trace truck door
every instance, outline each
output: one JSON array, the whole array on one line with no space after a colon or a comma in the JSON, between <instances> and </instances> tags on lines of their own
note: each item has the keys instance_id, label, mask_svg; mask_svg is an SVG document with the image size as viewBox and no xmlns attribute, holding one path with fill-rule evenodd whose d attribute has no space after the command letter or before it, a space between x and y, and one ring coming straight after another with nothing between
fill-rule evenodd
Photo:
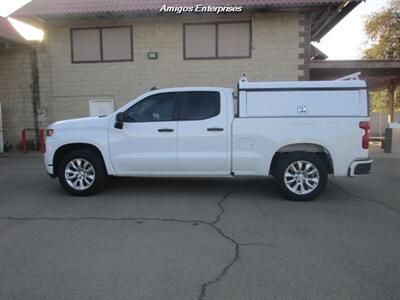
<instances>
[{"instance_id":1,"label":"truck door","mask_svg":"<svg viewBox=\"0 0 400 300\"><path fill-rule=\"evenodd\" d=\"M229 139L228 137L230 129L228 126L226 95L217 91L190 91L182 94L182 98L179 121L178 122L178 159L179 171L184 174L225 175L230 174L229 147Z\"/></svg>"},{"instance_id":2,"label":"truck door","mask_svg":"<svg viewBox=\"0 0 400 300\"><path fill-rule=\"evenodd\" d=\"M160 174L178 171L177 152L177 122L180 93L169 92L163 93L155 94L145 98L136 103L124 112L124 121L122 129L114 128L112 123L110 127L110 132L109 143L111 159L114 167L118 175L141 174Z\"/></svg>"}]
</instances>

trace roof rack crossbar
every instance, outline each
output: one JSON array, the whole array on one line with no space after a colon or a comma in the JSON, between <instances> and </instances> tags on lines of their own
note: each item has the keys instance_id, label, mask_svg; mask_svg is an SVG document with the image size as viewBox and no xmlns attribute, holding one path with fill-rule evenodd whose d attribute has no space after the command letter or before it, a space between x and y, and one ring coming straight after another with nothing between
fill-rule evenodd
<instances>
[{"instance_id":1,"label":"roof rack crossbar","mask_svg":"<svg viewBox=\"0 0 400 300\"><path fill-rule=\"evenodd\" d=\"M341 81L348 80L352 81L353 80L360 80L359 76L361 75L361 72L356 72L358 73L355 73L348 75L347 76L336 79L336 81Z\"/></svg>"}]
</instances>

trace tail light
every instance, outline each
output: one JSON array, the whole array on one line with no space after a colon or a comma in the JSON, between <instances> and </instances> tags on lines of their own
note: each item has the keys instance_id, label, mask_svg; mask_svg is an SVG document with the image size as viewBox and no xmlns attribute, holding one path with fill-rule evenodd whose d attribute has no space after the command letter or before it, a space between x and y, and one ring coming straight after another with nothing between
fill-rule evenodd
<instances>
[{"instance_id":1,"label":"tail light","mask_svg":"<svg viewBox=\"0 0 400 300\"><path fill-rule=\"evenodd\" d=\"M368 149L369 147L369 138L370 122L368 121L363 121L359 123L359 127L365 131L365 132L362 138L362 148L364 149Z\"/></svg>"}]
</instances>

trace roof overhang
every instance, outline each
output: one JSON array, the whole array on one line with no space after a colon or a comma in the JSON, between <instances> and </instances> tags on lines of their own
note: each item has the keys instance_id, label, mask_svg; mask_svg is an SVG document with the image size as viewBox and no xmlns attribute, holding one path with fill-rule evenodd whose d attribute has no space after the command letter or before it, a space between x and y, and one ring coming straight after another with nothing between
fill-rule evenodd
<instances>
[{"instance_id":1,"label":"roof overhang","mask_svg":"<svg viewBox=\"0 0 400 300\"><path fill-rule=\"evenodd\" d=\"M310 59L313 60L324 60L328 59L328 56L318 48L315 45L311 44L310 49Z\"/></svg>"},{"instance_id":2,"label":"roof overhang","mask_svg":"<svg viewBox=\"0 0 400 300\"><path fill-rule=\"evenodd\" d=\"M361 79L368 81L368 86L371 91L384 89L392 85L400 85L400 60L341 60L328 60L326 61L320 60L310 62L310 80L332 80L351 74L358 72L361 72Z\"/></svg>"},{"instance_id":3,"label":"roof overhang","mask_svg":"<svg viewBox=\"0 0 400 300\"><path fill-rule=\"evenodd\" d=\"M319 41L325 35L356 7L358 5L363 1L361 0L345 0L333 5L331 5L324 9L316 13L312 21L311 30L311 41Z\"/></svg>"},{"instance_id":4,"label":"roof overhang","mask_svg":"<svg viewBox=\"0 0 400 300\"><path fill-rule=\"evenodd\" d=\"M1 17L0 18L0 46L3 46L2 47L14 44L27 44L27 41L17 32L13 26L8 20L7 18Z\"/></svg>"},{"instance_id":5,"label":"roof overhang","mask_svg":"<svg viewBox=\"0 0 400 300\"><path fill-rule=\"evenodd\" d=\"M0 38L0 48L5 47L7 47L11 45L23 44L24 43L13 41L15 40L8 39L1 37Z\"/></svg>"},{"instance_id":6,"label":"roof overhang","mask_svg":"<svg viewBox=\"0 0 400 300\"><path fill-rule=\"evenodd\" d=\"M169 0L160 1L134 0L129 1L125 0L104 1L84 0L34 0L29 3L11 15L24 21L36 24L41 23L57 23L85 19L117 19L129 18L139 16L165 16L166 14L159 13L161 6L165 4L169 6L194 6L199 4L197 0L185 0L181 1ZM311 23L311 41L318 41L344 17L363 0L204 0L200 3L204 6L209 5L217 6L238 5L243 7L243 11L248 13L261 12L268 13L272 12L299 11L310 13ZM167 16L176 16L176 14L168 14Z\"/></svg>"}]
</instances>

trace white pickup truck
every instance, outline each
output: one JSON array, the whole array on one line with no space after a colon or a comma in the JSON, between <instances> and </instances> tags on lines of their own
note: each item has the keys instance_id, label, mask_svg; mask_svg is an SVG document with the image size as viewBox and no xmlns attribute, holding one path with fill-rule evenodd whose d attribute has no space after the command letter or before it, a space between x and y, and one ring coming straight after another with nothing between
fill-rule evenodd
<instances>
[{"instance_id":1,"label":"white pickup truck","mask_svg":"<svg viewBox=\"0 0 400 300\"><path fill-rule=\"evenodd\" d=\"M153 90L131 101L110 115L62 121L51 124L47 129L45 161L46 171L53 177L57 177L65 190L73 195L86 196L98 191L103 187L108 176L274 176L284 195L291 200L310 200L319 195L326 186L328 174L352 177L370 172L372 161L368 156L369 130L369 112L367 86L364 81L352 80L293 82L249 82L243 77L238 84L238 102L233 99L233 89L210 87L190 87Z\"/></svg>"}]
</instances>

